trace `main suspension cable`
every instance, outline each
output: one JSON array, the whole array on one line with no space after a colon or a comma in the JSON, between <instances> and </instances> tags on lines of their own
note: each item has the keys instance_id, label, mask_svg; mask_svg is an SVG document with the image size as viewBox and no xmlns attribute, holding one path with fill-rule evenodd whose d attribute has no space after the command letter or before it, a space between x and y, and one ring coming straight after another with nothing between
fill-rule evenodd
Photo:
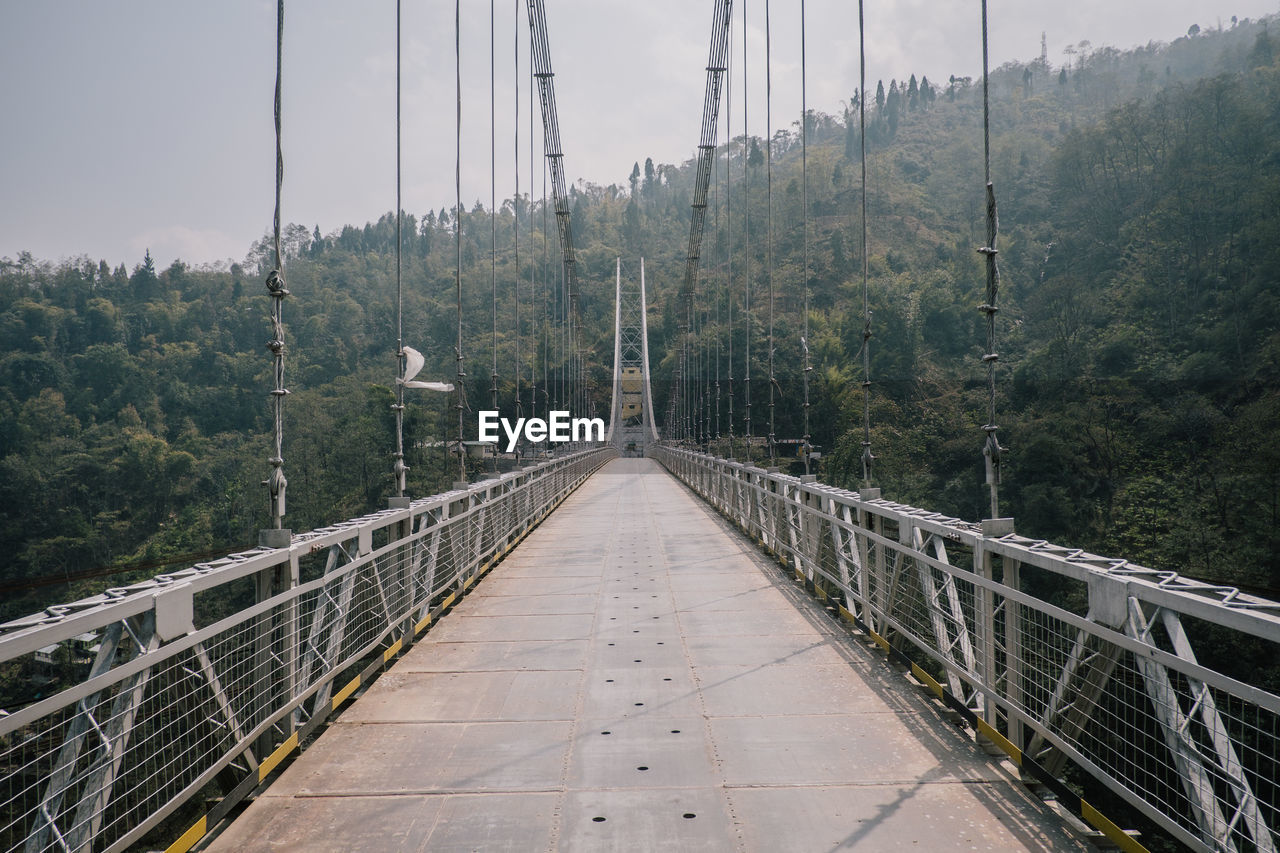
<instances>
[{"instance_id":1,"label":"main suspension cable","mask_svg":"<svg viewBox=\"0 0 1280 853\"><path fill-rule=\"evenodd\" d=\"M287 481L283 469L283 399L290 393L284 386L284 363L285 348L282 306L284 298L289 295L284 278L284 260L281 249L281 196L284 169L281 136L282 90L282 53L284 18L284 0L277 0L276 72L274 96L275 162L275 201L273 221L273 237L275 268L267 275L266 284L271 302L272 339L267 348L273 353L275 386L273 392L274 452L269 461L272 470L266 483L270 496L271 529L279 531L283 529L283 519L286 512ZM283 544L276 538L272 538L272 545Z\"/></svg>"}]
</instances>

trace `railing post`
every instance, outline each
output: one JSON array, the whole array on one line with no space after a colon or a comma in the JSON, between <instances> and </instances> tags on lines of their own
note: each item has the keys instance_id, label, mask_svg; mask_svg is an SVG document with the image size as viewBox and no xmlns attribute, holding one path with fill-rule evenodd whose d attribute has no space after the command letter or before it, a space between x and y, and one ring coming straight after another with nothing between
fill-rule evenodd
<instances>
[{"instance_id":1,"label":"railing post","mask_svg":"<svg viewBox=\"0 0 1280 853\"><path fill-rule=\"evenodd\" d=\"M1007 597L1004 602L1005 622L1005 691L1004 696L1010 707L1025 708L1025 698L1023 694L1022 617L1022 605ZM1003 585L1020 592L1020 563L1005 556L1003 560ZM1007 719L1009 740L1020 749L1024 747L1024 732L1022 719L1010 713Z\"/></svg>"},{"instance_id":2,"label":"railing post","mask_svg":"<svg viewBox=\"0 0 1280 853\"><path fill-rule=\"evenodd\" d=\"M298 660L297 655L298 633L296 601L290 601L282 615L267 611L258 616L255 637L255 668L257 672L259 719L271 717L277 701L292 699L296 686ZM284 560L254 574L255 602L260 603L298 585L299 580L299 567L298 560L289 547ZM283 627L281 641L284 645L279 658L284 665L284 672L273 673L272 645L277 627ZM275 745L271 731L267 730L259 737L256 747L260 755L270 754ZM294 723L292 714L281 720L283 737L293 730Z\"/></svg>"},{"instance_id":3,"label":"railing post","mask_svg":"<svg viewBox=\"0 0 1280 853\"><path fill-rule=\"evenodd\" d=\"M804 487L817 482L817 476L813 474L800 475L797 489L799 522L801 535L800 540L805 554L807 575L815 585L818 581L819 556L821 551L820 542L820 515L822 503L820 496Z\"/></svg>"},{"instance_id":4,"label":"railing post","mask_svg":"<svg viewBox=\"0 0 1280 853\"><path fill-rule=\"evenodd\" d=\"M983 685L983 707L979 709L990 725L997 726L996 685L996 651L994 617L994 593L989 587L983 586L975 590L975 630L977 642L978 677ZM986 545L987 539L1002 536L1013 532L1011 519L987 519L982 522L982 535L975 543L973 559L975 574L988 581L994 580L994 554Z\"/></svg>"}]
</instances>

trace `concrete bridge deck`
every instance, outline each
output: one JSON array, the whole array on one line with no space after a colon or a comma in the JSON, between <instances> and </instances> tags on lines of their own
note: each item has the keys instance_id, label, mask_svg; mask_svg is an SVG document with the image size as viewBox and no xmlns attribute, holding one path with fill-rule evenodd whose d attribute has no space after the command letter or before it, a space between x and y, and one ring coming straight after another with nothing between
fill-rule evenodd
<instances>
[{"instance_id":1,"label":"concrete bridge deck","mask_svg":"<svg viewBox=\"0 0 1280 853\"><path fill-rule=\"evenodd\" d=\"M264 850L596 851L1089 850L1005 768L986 756L911 685L848 635L747 542L651 459L618 459L591 478L416 646L333 723L208 849L223 851Z\"/></svg>"}]
</instances>

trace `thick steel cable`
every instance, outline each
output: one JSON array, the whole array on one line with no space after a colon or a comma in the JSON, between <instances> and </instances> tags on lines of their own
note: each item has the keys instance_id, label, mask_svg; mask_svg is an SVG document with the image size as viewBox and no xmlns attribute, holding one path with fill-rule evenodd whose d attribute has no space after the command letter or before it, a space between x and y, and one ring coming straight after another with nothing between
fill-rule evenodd
<instances>
[{"instance_id":1,"label":"thick steel cable","mask_svg":"<svg viewBox=\"0 0 1280 853\"><path fill-rule=\"evenodd\" d=\"M397 0L396 5L396 240L397 343L396 354L397 367L396 400L394 406L396 422L396 446L394 472L398 497L405 497L407 470L404 460L403 424L404 410L404 386L406 365L403 330L402 241L403 213L401 195L402 190L401 123L401 1Z\"/></svg>"},{"instance_id":2,"label":"thick steel cable","mask_svg":"<svg viewBox=\"0 0 1280 853\"><path fill-rule=\"evenodd\" d=\"M273 221L273 241L276 267L267 275L266 286L272 301L271 312L273 337L267 348L273 353L275 386L273 392L274 452L269 461L272 470L266 483L270 496L271 528L277 530L282 529L286 506L287 481L283 469L283 399L290 393L284 386L284 362L285 348L282 309L283 300L289 293L284 280L284 260L281 248L281 198L284 169L281 138L282 92L282 55L284 16L284 0L278 0L277 7L276 73L274 94L275 164L275 199Z\"/></svg>"},{"instance_id":3,"label":"thick steel cable","mask_svg":"<svg viewBox=\"0 0 1280 853\"><path fill-rule=\"evenodd\" d=\"M459 482L467 481L464 438L465 380L463 353L463 318L461 272L461 221L462 215L461 192L461 138L462 104L460 40L461 19L460 0L455 0L455 83L456 87L455 180L455 283L457 334L455 351L457 388L457 422L459 473Z\"/></svg>"},{"instance_id":4,"label":"thick steel cable","mask_svg":"<svg viewBox=\"0 0 1280 853\"><path fill-rule=\"evenodd\" d=\"M805 0L800 0L801 46L802 113L801 118L802 168L803 278L803 316L801 344L803 359L803 427L804 431L802 448L805 474L810 474L810 443L811 439L810 420L809 374L812 370L809 354L810 256L807 151L808 121L807 104L807 69Z\"/></svg>"},{"instance_id":5,"label":"thick steel cable","mask_svg":"<svg viewBox=\"0 0 1280 853\"><path fill-rule=\"evenodd\" d=\"M872 469L875 458L871 450L870 421L870 370L869 347L872 315L869 305L869 276L867 226L867 179L865 110L866 96L866 67L864 9L863 0L859 0L860 87L859 92L859 119L861 182L861 249L864 321L862 353L864 378L862 383L863 393L864 428L862 462L864 487L870 488L872 480Z\"/></svg>"},{"instance_id":6,"label":"thick steel cable","mask_svg":"<svg viewBox=\"0 0 1280 853\"><path fill-rule=\"evenodd\" d=\"M774 242L772 188L772 136L771 113L771 17L769 0L765 0L766 88L766 122L765 141L767 234L766 247L767 261L769 337L768 341L769 417L768 450L770 462L776 462L775 401L775 302L774 279Z\"/></svg>"},{"instance_id":7,"label":"thick steel cable","mask_svg":"<svg viewBox=\"0 0 1280 853\"><path fill-rule=\"evenodd\" d=\"M496 48L495 33L496 25L495 0L490 0L490 118L491 140L491 284L492 300L491 371L491 401L493 410L498 411L498 375L497 364L498 360L497 319L498 309L496 270L496 62ZM491 457L491 470L496 473L497 469L497 449L495 445L494 453Z\"/></svg>"},{"instance_id":8,"label":"thick steel cable","mask_svg":"<svg viewBox=\"0 0 1280 853\"><path fill-rule=\"evenodd\" d=\"M985 458L986 478L990 492L991 518L999 518L999 488L1001 477L1001 448L997 439L995 370L999 357L995 347L995 316L998 312L997 301L999 286L999 272L997 262L998 215L993 184L991 180L988 29L987 2L982 0L983 101L984 172L987 218L987 244L977 250L986 257L986 302L979 308L986 316L987 337L986 350L982 358L988 369L989 403L988 420L982 428L986 435L983 452Z\"/></svg>"}]
</instances>

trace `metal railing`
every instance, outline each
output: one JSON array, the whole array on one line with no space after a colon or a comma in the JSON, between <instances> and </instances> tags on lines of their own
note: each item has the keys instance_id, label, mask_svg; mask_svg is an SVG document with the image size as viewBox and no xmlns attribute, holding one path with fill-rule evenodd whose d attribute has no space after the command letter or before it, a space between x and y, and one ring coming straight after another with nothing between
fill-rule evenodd
<instances>
[{"instance_id":1,"label":"metal railing","mask_svg":"<svg viewBox=\"0 0 1280 853\"><path fill-rule=\"evenodd\" d=\"M360 683L360 675L336 689L368 663L385 664L615 451L605 448L582 450L466 487L294 537L289 547L254 549L0 625L0 664L10 674L37 667L33 659L92 636L97 645L86 672L51 696L0 716L0 850L122 850L136 842L189 799L216 780L224 791L249 792Z\"/></svg>"},{"instance_id":2,"label":"metal railing","mask_svg":"<svg viewBox=\"0 0 1280 853\"><path fill-rule=\"evenodd\" d=\"M877 489L856 493L683 449L661 446L651 451L670 471L794 571L819 597L838 603L842 615L855 622L893 654L922 661L911 670L975 723L975 728L1019 763L1024 774L1071 795L1059 778L1070 761L1187 846L1202 851L1275 851L1280 844L1280 697L1256 685L1277 679L1251 668L1262 662L1280 669L1280 604L1217 585L1016 535L1007 519L975 524L881 499ZM1123 843L1127 838L1088 807L1082 815Z\"/></svg>"}]
</instances>

